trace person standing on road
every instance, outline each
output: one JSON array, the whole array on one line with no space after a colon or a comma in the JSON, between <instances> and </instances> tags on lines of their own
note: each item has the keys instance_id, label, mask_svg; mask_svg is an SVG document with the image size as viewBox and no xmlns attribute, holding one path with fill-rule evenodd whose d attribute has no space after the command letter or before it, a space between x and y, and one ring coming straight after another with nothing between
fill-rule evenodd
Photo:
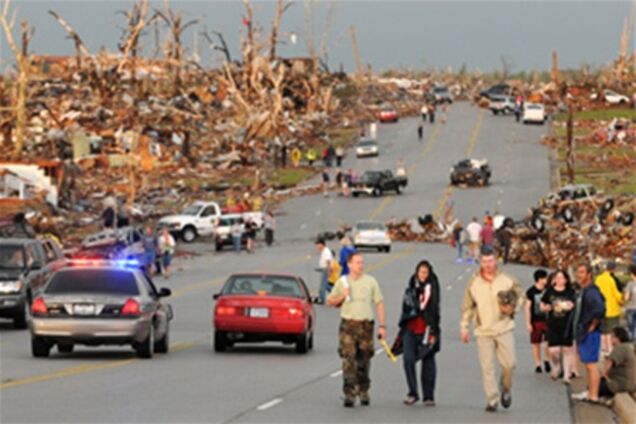
<instances>
[{"instance_id":1,"label":"person standing on road","mask_svg":"<svg viewBox=\"0 0 636 424\"><path fill-rule=\"evenodd\" d=\"M158 242L160 255L161 255L161 269L162 275L166 278L170 278L171 274L171 264L175 251L176 244L175 240L169 231L167 227L163 226Z\"/></svg>"},{"instance_id":2,"label":"person standing on road","mask_svg":"<svg viewBox=\"0 0 636 424\"><path fill-rule=\"evenodd\" d=\"M457 263L463 263L463 246L465 242L465 232L462 223L458 221L455 226L453 230L453 240L458 253L456 260Z\"/></svg>"},{"instance_id":3,"label":"person standing on road","mask_svg":"<svg viewBox=\"0 0 636 424\"><path fill-rule=\"evenodd\" d=\"M244 229L243 223L241 219L235 220L230 229L232 237L234 250L236 253L240 253L241 251L242 240Z\"/></svg>"},{"instance_id":4,"label":"person standing on road","mask_svg":"<svg viewBox=\"0 0 636 424\"><path fill-rule=\"evenodd\" d=\"M337 167L341 167L345 152L343 147L341 145L337 145L339 146L335 149L336 161Z\"/></svg>"},{"instance_id":5,"label":"person standing on road","mask_svg":"<svg viewBox=\"0 0 636 424\"><path fill-rule=\"evenodd\" d=\"M461 339L464 343L468 343L470 339L469 329L471 321L475 320L475 327L474 332L476 337L483 382L483 386L487 399L486 412L497 412L499 400L504 408L509 408L512 401L511 395L513 371L516 364L514 341L514 314L523 305L523 293L519 285L514 279L498 269L496 256L493 250L485 248L481 251L480 268L469 281L466 287L461 308ZM495 356L502 369L500 384L502 390L500 396L499 389L495 376L495 368L494 364Z\"/></svg>"},{"instance_id":6,"label":"person standing on road","mask_svg":"<svg viewBox=\"0 0 636 424\"><path fill-rule=\"evenodd\" d=\"M429 262L423 259L417 266L415 272L411 277L403 297L402 310L399 323L403 346L403 364L406 376L408 388L408 394L404 401L405 405L413 405L419 400L416 370L416 362L422 360L421 380L423 395L422 400L427 407L435 406L434 394L436 379L436 370L435 355L440 349L441 332L440 325L440 292L438 279Z\"/></svg>"},{"instance_id":7,"label":"person standing on road","mask_svg":"<svg viewBox=\"0 0 636 424\"><path fill-rule=\"evenodd\" d=\"M272 212L267 210L264 221L265 235L265 242L268 247L272 245L274 240L274 232L276 228L276 222Z\"/></svg>"},{"instance_id":8,"label":"person standing on road","mask_svg":"<svg viewBox=\"0 0 636 424\"><path fill-rule=\"evenodd\" d=\"M314 165L313 164L317 157L317 153L316 153L315 149L311 148L310 147L306 153L306 158L310 167Z\"/></svg>"},{"instance_id":9,"label":"person standing on road","mask_svg":"<svg viewBox=\"0 0 636 424\"><path fill-rule=\"evenodd\" d=\"M545 372L549 373L551 369L547 344L546 345L548 328L547 326L545 313L541 309L541 300L546 291L546 287L548 278L548 273L543 269L539 269L534 272L534 284L526 292L525 314L526 326L529 333L535 364L535 373L542 373L541 348L545 343L544 359L543 364Z\"/></svg>"},{"instance_id":10,"label":"person standing on road","mask_svg":"<svg viewBox=\"0 0 636 424\"><path fill-rule=\"evenodd\" d=\"M340 241L341 247L339 255L339 262L341 269L341 275L349 275L348 260L350 255L356 251L355 247L352 244L351 240L348 236L344 236Z\"/></svg>"},{"instance_id":11,"label":"person standing on road","mask_svg":"<svg viewBox=\"0 0 636 424\"><path fill-rule=\"evenodd\" d=\"M330 177L329 172L327 168L325 168L322 173L322 182L321 186L323 194L324 197L328 197L329 194L328 189L329 191Z\"/></svg>"},{"instance_id":12,"label":"person standing on road","mask_svg":"<svg viewBox=\"0 0 636 424\"><path fill-rule=\"evenodd\" d=\"M147 267L147 271L150 276L154 275L155 269L155 265L157 257L158 247L158 239L151 226L146 226L145 232L142 238L142 244L144 249L145 261L145 266Z\"/></svg>"},{"instance_id":13,"label":"person standing on road","mask_svg":"<svg viewBox=\"0 0 636 424\"><path fill-rule=\"evenodd\" d=\"M486 221L480 232L480 238L482 243L482 247L486 247L487 248L492 249L494 244L494 229L492 221Z\"/></svg>"},{"instance_id":14,"label":"person standing on road","mask_svg":"<svg viewBox=\"0 0 636 424\"><path fill-rule=\"evenodd\" d=\"M423 128L422 124L420 124L417 129L418 139L420 142L423 138Z\"/></svg>"},{"instance_id":15,"label":"person standing on road","mask_svg":"<svg viewBox=\"0 0 636 424\"><path fill-rule=\"evenodd\" d=\"M620 322L621 306L623 302L623 296L618 286L616 279L613 274L616 268L616 263L613 261L609 261L604 272L597 276L595 283L598 287L605 300L606 315L602 329L602 338L601 342L602 350L605 354L609 354L611 343L611 336L613 328L618 326Z\"/></svg>"},{"instance_id":16,"label":"person standing on road","mask_svg":"<svg viewBox=\"0 0 636 424\"><path fill-rule=\"evenodd\" d=\"M600 382L600 375L598 365L601 343L601 328L605 315L605 305L603 297L600 291L593 281L593 271L591 265L587 264L577 266L576 273L577 281L582 289L577 299L574 317L574 334L577 345L580 360L584 365L587 372L587 384L588 390L571 396L576 400L588 400L592 402L598 402L599 395L598 390Z\"/></svg>"},{"instance_id":17,"label":"person standing on road","mask_svg":"<svg viewBox=\"0 0 636 424\"><path fill-rule=\"evenodd\" d=\"M573 340L572 323L576 294L571 284L569 275L565 271L559 270L550 275L547 289L541 300L541 309L548 314L547 321L547 334L550 357L553 365L551 376L552 380L557 380L562 371L564 384L569 384L573 373ZM562 360L563 366L562 370L560 364Z\"/></svg>"},{"instance_id":18,"label":"person standing on road","mask_svg":"<svg viewBox=\"0 0 636 424\"><path fill-rule=\"evenodd\" d=\"M320 273L320 282L318 302L320 304L324 304L326 299L327 293L330 289L328 280L331 263L334 259L331 249L327 247L324 239L319 238L316 242L316 247L320 255L317 271Z\"/></svg>"},{"instance_id":19,"label":"person standing on road","mask_svg":"<svg viewBox=\"0 0 636 424\"><path fill-rule=\"evenodd\" d=\"M427 104L423 104L423 105L421 108L421 115L423 123L425 123L427 119L428 112L428 108Z\"/></svg>"},{"instance_id":20,"label":"person standing on road","mask_svg":"<svg viewBox=\"0 0 636 424\"><path fill-rule=\"evenodd\" d=\"M632 340L636 342L636 263L630 267L631 281L627 285L625 289L624 293L625 305L624 303L625 310L625 314L627 322L629 332Z\"/></svg>"},{"instance_id":21,"label":"person standing on road","mask_svg":"<svg viewBox=\"0 0 636 424\"><path fill-rule=\"evenodd\" d=\"M429 118L430 123L435 123L435 117L436 107L435 103L431 103L428 108Z\"/></svg>"},{"instance_id":22,"label":"person standing on road","mask_svg":"<svg viewBox=\"0 0 636 424\"><path fill-rule=\"evenodd\" d=\"M471 223L469 223L466 229L468 234L469 244L469 257L467 261L469 263L471 263L479 258L480 240L482 228L478 221L477 217L473 217Z\"/></svg>"},{"instance_id":23,"label":"person standing on road","mask_svg":"<svg viewBox=\"0 0 636 424\"><path fill-rule=\"evenodd\" d=\"M373 305L376 309L376 317L379 324L378 338L386 340L385 310L383 296L378 283L374 277L364 273L364 259L360 252L353 252L348 259L349 275L341 277L335 285L328 299L328 306L340 308L341 322L339 332L339 354L343 361L342 369L343 377L344 407L350 408L354 406L357 394L362 406L368 406L370 402L369 394L370 384L370 363L374 353L374 318Z\"/></svg>"},{"instance_id":24,"label":"person standing on road","mask_svg":"<svg viewBox=\"0 0 636 424\"><path fill-rule=\"evenodd\" d=\"M255 222L248 218L245 224L246 244L246 249L247 253L254 253L255 247L255 243L257 227Z\"/></svg>"}]
</instances>

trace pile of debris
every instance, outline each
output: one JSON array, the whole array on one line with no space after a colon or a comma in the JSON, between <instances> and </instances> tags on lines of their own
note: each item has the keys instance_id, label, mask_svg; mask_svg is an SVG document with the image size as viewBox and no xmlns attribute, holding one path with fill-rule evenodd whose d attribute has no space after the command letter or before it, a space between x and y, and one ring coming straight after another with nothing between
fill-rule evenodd
<instances>
[{"instance_id":1,"label":"pile of debris","mask_svg":"<svg viewBox=\"0 0 636 424\"><path fill-rule=\"evenodd\" d=\"M511 239L510 262L554 268L565 267L585 261L615 260L619 262L629 263L636 238L634 219L636 212L636 198L627 196L618 196L611 198L600 195L577 199L564 199L549 197L541 201L524 220L516 223L509 228Z\"/></svg>"},{"instance_id":2,"label":"pile of debris","mask_svg":"<svg viewBox=\"0 0 636 424\"><path fill-rule=\"evenodd\" d=\"M387 222L387 227L392 241L420 242L437 243L450 243L452 236L452 225L447 225L442 221L435 220L433 216L429 214L415 219L404 220L399 222L391 221Z\"/></svg>"}]
</instances>

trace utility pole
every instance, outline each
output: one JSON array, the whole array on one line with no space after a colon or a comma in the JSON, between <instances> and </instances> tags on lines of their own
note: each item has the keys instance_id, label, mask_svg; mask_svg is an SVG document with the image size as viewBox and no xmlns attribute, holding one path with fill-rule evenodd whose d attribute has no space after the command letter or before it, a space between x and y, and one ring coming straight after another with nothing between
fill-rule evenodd
<instances>
[{"instance_id":1,"label":"utility pole","mask_svg":"<svg viewBox=\"0 0 636 424\"><path fill-rule=\"evenodd\" d=\"M354 26L350 26L349 29L352 41L352 46L356 67L356 80L359 80L361 78L363 70L362 71L362 66L360 58L359 50L357 41L356 30Z\"/></svg>"},{"instance_id":2,"label":"utility pole","mask_svg":"<svg viewBox=\"0 0 636 424\"><path fill-rule=\"evenodd\" d=\"M567 134L567 157L566 161L567 167L568 181L570 184L574 184L574 150L573 127L573 106L571 100L568 104Z\"/></svg>"}]
</instances>

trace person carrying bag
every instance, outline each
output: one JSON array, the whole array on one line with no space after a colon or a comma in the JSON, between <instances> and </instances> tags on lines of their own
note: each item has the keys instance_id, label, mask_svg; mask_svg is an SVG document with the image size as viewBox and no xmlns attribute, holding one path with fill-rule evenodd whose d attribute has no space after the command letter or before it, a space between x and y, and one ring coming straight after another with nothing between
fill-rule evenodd
<instances>
[{"instance_id":1,"label":"person carrying bag","mask_svg":"<svg viewBox=\"0 0 636 424\"><path fill-rule=\"evenodd\" d=\"M421 381L423 393L423 401L426 406L435 406L434 393L436 378L436 370L435 355L441 348L440 339L441 335L440 322L440 292L438 280L429 261L421 261L417 266L414 274L410 279L403 297L402 311L399 322L400 332L392 348L394 354L404 353L403 360L408 389L408 394L404 401L405 405L414 405L419 399L416 372L416 365L418 361L422 360Z\"/></svg>"}]
</instances>

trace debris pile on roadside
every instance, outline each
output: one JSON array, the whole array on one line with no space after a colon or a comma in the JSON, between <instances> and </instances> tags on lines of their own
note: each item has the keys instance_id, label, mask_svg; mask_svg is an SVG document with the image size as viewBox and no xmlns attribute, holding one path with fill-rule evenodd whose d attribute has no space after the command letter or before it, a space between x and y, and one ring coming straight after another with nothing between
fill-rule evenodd
<instances>
[{"instance_id":1,"label":"debris pile on roadside","mask_svg":"<svg viewBox=\"0 0 636 424\"><path fill-rule=\"evenodd\" d=\"M442 222L434 219L432 215L426 215L415 219L410 219L397 222L387 222L387 227L392 241L416 242L441 243L450 243L452 236L452 227L449 227Z\"/></svg>"}]
</instances>

